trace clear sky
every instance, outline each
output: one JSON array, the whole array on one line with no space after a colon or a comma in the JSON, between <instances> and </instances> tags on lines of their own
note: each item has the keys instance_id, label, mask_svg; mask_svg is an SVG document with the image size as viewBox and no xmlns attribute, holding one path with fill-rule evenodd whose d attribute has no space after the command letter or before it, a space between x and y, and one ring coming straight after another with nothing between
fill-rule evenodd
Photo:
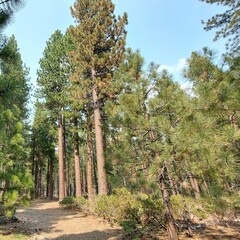
<instances>
[{"instance_id":1,"label":"clear sky","mask_svg":"<svg viewBox=\"0 0 240 240\"><path fill-rule=\"evenodd\" d=\"M162 68L167 68L178 78L180 78L179 73L185 63L185 59L189 57L192 51L200 50L204 47L207 46L221 53L224 51L224 41L213 42L214 32L205 32L201 23L202 18L206 20L215 14L222 11L224 9L216 5L210 5L198 0L113 0L116 7L116 13L121 15L124 11L128 13L129 21L127 28L128 33L127 42L127 46L136 49L140 50L147 63L153 61L162 65ZM56 29L60 29L64 32L69 25L74 23L69 8L75 2L72 0L26 0L26 6L16 13L13 23L6 28L5 33L8 36L15 34L23 61L31 69L30 74L32 83L35 84L36 76L36 70L47 40Z\"/></svg>"}]
</instances>

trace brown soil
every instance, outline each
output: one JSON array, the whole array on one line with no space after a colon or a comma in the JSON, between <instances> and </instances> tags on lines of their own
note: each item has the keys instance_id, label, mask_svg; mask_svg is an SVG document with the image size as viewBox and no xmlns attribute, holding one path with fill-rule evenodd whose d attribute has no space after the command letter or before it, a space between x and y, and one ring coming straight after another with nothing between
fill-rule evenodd
<instances>
[{"instance_id":1,"label":"brown soil","mask_svg":"<svg viewBox=\"0 0 240 240\"><path fill-rule=\"evenodd\" d=\"M118 236L121 232L121 228L117 226L112 227L108 224L104 222L100 219L94 216L87 216L81 213L75 211L67 210L60 208L58 202L56 201L37 200L32 203L29 207L25 209L21 209L17 210L16 218L19 219L19 223L14 223L8 224L7 228L15 232L26 234L31 236L30 239L37 240L43 239L68 240L75 240L79 239L84 240L98 240L115 239L111 237ZM1 234L0 237L1 240Z\"/></svg>"},{"instance_id":2,"label":"brown soil","mask_svg":"<svg viewBox=\"0 0 240 240\"><path fill-rule=\"evenodd\" d=\"M94 216L87 216L82 213L77 212L60 208L58 202L56 201L36 200L27 209L18 209L16 216L20 222L8 224L4 226L0 226L0 240L2 231L6 234L17 233L21 233L27 236L27 239L34 240L46 240L50 239L61 240L111 240L130 239L123 235L123 232L119 226L112 227L101 219ZM223 224L213 220L209 220L204 222L205 227L193 231L193 237L189 238L187 235L187 231L182 231L180 235L180 240L194 239L195 240L240 240L240 222L223 222ZM168 239L167 235L165 233L157 238L157 239L162 240ZM146 236L142 239L147 240L156 239L152 236Z\"/></svg>"}]
</instances>

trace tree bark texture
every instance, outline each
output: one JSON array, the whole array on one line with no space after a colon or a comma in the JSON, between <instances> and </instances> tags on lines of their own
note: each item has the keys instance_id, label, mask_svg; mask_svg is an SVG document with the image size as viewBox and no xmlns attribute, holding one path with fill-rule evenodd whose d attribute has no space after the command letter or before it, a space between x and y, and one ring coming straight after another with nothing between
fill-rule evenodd
<instances>
[{"instance_id":1,"label":"tree bark texture","mask_svg":"<svg viewBox=\"0 0 240 240\"><path fill-rule=\"evenodd\" d=\"M91 130L91 126L89 122L90 121L88 118L87 129L87 157L88 155L87 164L87 187L88 197L90 204L90 206L93 200L94 193L93 188L93 158L92 147Z\"/></svg>"},{"instance_id":2,"label":"tree bark texture","mask_svg":"<svg viewBox=\"0 0 240 240\"><path fill-rule=\"evenodd\" d=\"M74 123L74 131L75 129L74 136L74 156L75 178L76 196L76 197L81 196L82 196L82 191L81 174L80 163L79 148L79 144L78 133L77 128L78 130L78 124L77 117L74 117L73 121Z\"/></svg>"},{"instance_id":3,"label":"tree bark texture","mask_svg":"<svg viewBox=\"0 0 240 240\"><path fill-rule=\"evenodd\" d=\"M63 200L63 199L65 196L65 179L64 162L64 151L63 134L63 129L62 118L62 114L59 114L58 117L58 151L59 175L59 201Z\"/></svg>"},{"instance_id":4,"label":"tree bark texture","mask_svg":"<svg viewBox=\"0 0 240 240\"><path fill-rule=\"evenodd\" d=\"M193 188L195 197L198 198L200 197L200 190L198 182L196 177L193 173L189 173L189 177L192 187Z\"/></svg>"},{"instance_id":5,"label":"tree bark texture","mask_svg":"<svg viewBox=\"0 0 240 240\"><path fill-rule=\"evenodd\" d=\"M98 191L99 195L105 195L108 193L107 178L105 166L104 146L103 139L102 126L101 119L101 115L99 101L96 87L93 87L93 93L94 115L95 138L96 144L96 148L97 166L98 186ZM95 76L95 72L96 71L92 70L92 77L94 80Z\"/></svg>"},{"instance_id":6,"label":"tree bark texture","mask_svg":"<svg viewBox=\"0 0 240 240\"><path fill-rule=\"evenodd\" d=\"M165 176L166 172L166 168L164 165L161 173L159 178L162 195L162 200L164 208L164 211L166 226L168 234L168 239L171 240L179 240L177 230L175 226L175 223L172 212L172 207L171 205L169 193L166 187L166 180Z\"/></svg>"},{"instance_id":7,"label":"tree bark texture","mask_svg":"<svg viewBox=\"0 0 240 240\"><path fill-rule=\"evenodd\" d=\"M48 197L52 200L53 198L53 159L52 156L49 160L49 183L48 187L49 193Z\"/></svg>"}]
</instances>

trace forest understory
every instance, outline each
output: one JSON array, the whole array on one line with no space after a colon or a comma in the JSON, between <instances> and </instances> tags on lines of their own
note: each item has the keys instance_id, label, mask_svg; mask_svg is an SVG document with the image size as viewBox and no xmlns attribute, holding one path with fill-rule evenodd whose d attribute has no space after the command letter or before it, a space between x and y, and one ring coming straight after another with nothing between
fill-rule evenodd
<instances>
[{"instance_id":1,"label":"forest understory","mask_svg":"<svg viewBox=\"0 0 240 240\"><path fill-rule=\"evenodd\" d=\"M30 206L26 208L20 208L17 212L15 222L10 222L6 224L0 224L0 240L46 240L50 239L63 240L79 240L77 239L86 240L94 239L99 240L128 240L132 239L153 240L164 240L168 238L166 233L155 235L146 234L142 237L132 234L131 236L124 233L120 226L116 225L112 226L101 218L91 215L87 215L81 212L74 210L70 211L59 207L59 201L37 200L32 202ZM179 239L182 240L190 239L201 240L236 240L240 239L239 230L240 232L240 218L230 219L221 219L214 217L210 217L207 219L194 219L194 224L192 221L191 226L193 236L189 238L187 227L183 224L183 228L179 233ZM182 224L178 223L178 227Z\"/></svg>"}]
</instances>

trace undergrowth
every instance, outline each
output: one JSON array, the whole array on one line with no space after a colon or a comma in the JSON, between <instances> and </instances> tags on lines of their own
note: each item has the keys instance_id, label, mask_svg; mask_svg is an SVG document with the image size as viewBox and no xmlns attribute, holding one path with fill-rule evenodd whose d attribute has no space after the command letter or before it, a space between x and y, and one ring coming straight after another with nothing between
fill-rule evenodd
<instances>
[{"instance_id":1,"label":"undergrowth","mask_svg":"<svg viewBox=\"0 0 240 240\"><path fill-rule=\"evenodd\" d=\"M112 195L103 195L95 197L93 213L101 217L107 221L112 225L119 224L128 235L141 236L148 234L158 234L162 232L166 229L164 218L164 211L161 199L161 196L154 196L141 193L135 194L130 193L126 188L116 188ZM173 210L173 215L176 220L184 220L187 212L192 221L193 218L205 219L210 215L215 215L223 218L225 216L235 216L240 213L240 198L237 194L230 196L223 196L218 198L204 197L197 199L189 197L184 197L180 195L171 196L171 202ZM67 197L59 203L62 207L70 209L77 209L84 212L89 212L89 206L88 201L84 198L79 198Z\"/></svg>"}]
</instances>

